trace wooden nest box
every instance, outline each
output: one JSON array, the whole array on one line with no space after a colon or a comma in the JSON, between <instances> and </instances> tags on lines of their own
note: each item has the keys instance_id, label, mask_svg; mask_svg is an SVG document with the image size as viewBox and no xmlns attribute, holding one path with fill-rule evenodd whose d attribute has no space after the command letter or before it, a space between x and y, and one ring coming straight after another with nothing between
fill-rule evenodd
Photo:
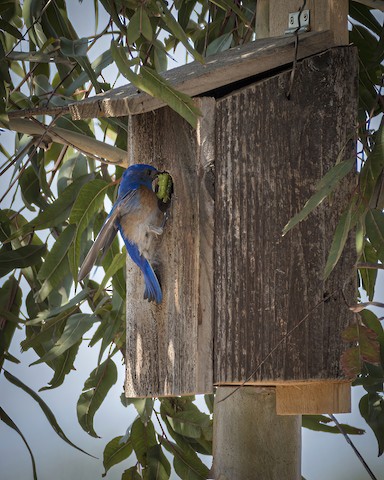
<instances>
[{"instance_id":1,"label":"wooden nest box","mask_svg":"<svg viewBox=\"0 0 384 480\"><path fill-rule=\"evenodd\" d=\"M347 306L355 301L356 291L355 279L351 271L354 261L353 245L349 242L340 261L327 281L323 280L324 267L346 193L353 187L354 178L347 179L334 196L332 205L321 206L283 238L282 229L313 193L316 184L341 156L349 159L356 151L353 139L357 110L357 61L355 48L348 46L334 46L337 42L329 26L323 30L300 34L295 64L295 35L265 38L207 59L206 65L192 63L168 72L166 76L176 87L193 96L202 113L196 131L168 107L129 86L72 105L70 109L74 118L129 115L129 153L131 163L151 163L173 175L174 189L170 217L161 240L159 264L164 299L160 307L143 301L143 281L137 267L128 260L126 378L125 392L128 397L182 395L212 392L215 385L246 385L276 386L277 412L284 414L345 412L349 410L349 384L343 377L339 358L347 346L341 341L341 333L353 317Z\"/></svg>"}]
</instances>

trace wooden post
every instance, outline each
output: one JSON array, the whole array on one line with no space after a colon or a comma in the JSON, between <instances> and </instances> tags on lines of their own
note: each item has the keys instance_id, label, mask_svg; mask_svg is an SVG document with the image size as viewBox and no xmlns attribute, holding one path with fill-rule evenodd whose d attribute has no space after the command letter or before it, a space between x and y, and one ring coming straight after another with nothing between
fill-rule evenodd
<instances>
[{"instance_id":1,"label":"wooden post","mask_svg":"<svg viewBox=\"0 0 384 480\"><path fill-rule=\"evenodd\" d=\"M226 480L232 480L236 479L247 480L261 479L266 480L299 480L301 476L301 416L277 416L276 411L276 396L274 387L242 387L231 396L225 399L234 389L230 387L219 387L216 392L215 404L213 446L213 474L215 479Z\"/></svg>"}]
</instances>

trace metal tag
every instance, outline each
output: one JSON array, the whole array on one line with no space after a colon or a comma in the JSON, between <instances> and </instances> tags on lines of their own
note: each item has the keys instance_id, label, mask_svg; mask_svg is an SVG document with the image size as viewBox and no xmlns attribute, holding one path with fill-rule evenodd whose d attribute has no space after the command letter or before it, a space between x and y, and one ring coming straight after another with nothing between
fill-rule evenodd
<instances>
[{"instance_id":1,"label":"metal tag","mask_svg":"<svg viewBox=\"0 0 384 480\"><path fill-rule=\"evenodd\" d=\"M310 29L310 10L305 10L298 12L289 13L288 24L288 28L285 32L285 34L290 34L309 31Z\"/></svg>"}]
</instances>

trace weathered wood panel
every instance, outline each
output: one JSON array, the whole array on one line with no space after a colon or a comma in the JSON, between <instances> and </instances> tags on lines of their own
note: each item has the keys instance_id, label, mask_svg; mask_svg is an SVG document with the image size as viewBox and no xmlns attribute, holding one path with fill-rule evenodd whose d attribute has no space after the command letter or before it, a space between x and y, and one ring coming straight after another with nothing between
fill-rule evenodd
<instances>
[{"instance_id":1,"label":"weathered wood panel","mask_svg":"<svg viewBox=\"0 0 384 480\"><path fill-rule=\"evenodd\" d=\"M351 243L331 278L324 283L322 275L334 230L342 206L336 194L331 208L322 207L283 238L281 233L284 226L312 194L316 183L334 163L355 128L357 105L357 54L353 47L339 47L308 59L298 64L290 101L286 97L291 73L284 73L244 89L219 101L216 114L217 135L214 265L215 271L214 381L218 384L239 383L249 378L252 382L273 384L282 380L334 379L342 376L339 359L344 347L339 334L353 318L342 296L353 303L355 294L355 279L351 269L354 262L354 247ZM354 142L350 141L345 150L345 159L354 154ZM343 187L350 190L352 179Z\"/></svg>"},{"instance_id":2,"label":"weathered wood panel","mask_svg":"<svg viewBox=\"0 0 384 480\"><path fill-rule=\"evenodd\" d=\"M205 64L195 62L164 72L164 78L180 91L192 96L200 95L226 85L257 75L275 68L280 68L292 64L294 57L294 47L295 39L292 35L279 38L270 38L258 40L207 58ZM69 105L70 112L73 119L104 117L115 117L145 113L159 108L165 105L161 100L139 91L135 86L129 84ZM322 32L311 32L300 35L298 58L301 59L322 51L333 45L332 33L328 31Z\"/></svg>"},{"instance_id":3,"label":"weathered wood panel","mask_svg":"<svg viewBox=\"0 0 384 480\"><path fill-rule=\"evenodd\" d=\"M149 163L171 174L174 182L174 192L168 221L158 246L159 251L158 266L164 297L162 305L150 304L143 300L143 279L137 267L127 259L127 334L125 395L129 397L175 395L211 392L213 388L212 355L212 303L213 201L211 172L214 152L214 129L215 101L211 99L199 99L198 104L203 114L196 132L171 109L166 108L130 119L129 152L131 163Z\"/></svg>"}]
</instances>

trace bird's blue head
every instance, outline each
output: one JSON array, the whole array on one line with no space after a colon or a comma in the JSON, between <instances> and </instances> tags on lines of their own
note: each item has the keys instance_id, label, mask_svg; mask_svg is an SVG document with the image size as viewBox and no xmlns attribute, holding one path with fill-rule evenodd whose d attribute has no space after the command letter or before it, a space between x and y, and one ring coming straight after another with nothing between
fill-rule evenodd
<instances>
[{"instance_id":1,"label":"bird's blue head","mask_svg":"<svg viewBox=\"0 0 384 480\"><path fill-rule=\"evenodd\" d=\"M124 194L130 190L133 190L143 186L147 187L148 189L152 189L152 183L159 173L159 171L154 167L150 165L144 164L134 164L124 171L121 181L119 189L119 194L122 193Z\"/></svg>"}]
</instances>

